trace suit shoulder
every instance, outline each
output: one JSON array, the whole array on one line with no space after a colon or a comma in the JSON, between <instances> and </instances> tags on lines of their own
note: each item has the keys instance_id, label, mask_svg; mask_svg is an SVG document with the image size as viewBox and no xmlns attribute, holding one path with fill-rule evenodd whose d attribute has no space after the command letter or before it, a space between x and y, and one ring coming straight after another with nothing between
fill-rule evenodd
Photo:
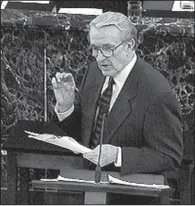
<instances>
[{"instance_id":1,"label":"suit shoulder","mask_svg":"<svg viewBox=\"0 0 195 206\"><path fill-rule=\"evenodd\" d=\"M159 91L160 90L170 90L171 88L169 82L161 72L156 69L151 65L142 59L139 60L139 65L141 68L140 83L145 85L145 86L150 88L150 89Z\"/></svg>"},{"instance_id":2,"label":"suit shoulder","mask_svg":"<svg viewBox=\"0 0 195 206\"><path fill-rule=\"evenodd\" d=\"M94 61L90 63L88 67L88 76L91 76L92 74L92 76L101 74L101 70L100 70L96 61Z\"/></svg>"},{"instance_id":3,"label":"suit shoulder","mask_svg":"<svg viewBox=\"0 0 195 206\"><path fill-rule=\"evenodd\" d=\"M93 68L98 67L97 62L96 61L92 61L91 63L90 61L88 68Z\"/></svg>"}]
</instances>

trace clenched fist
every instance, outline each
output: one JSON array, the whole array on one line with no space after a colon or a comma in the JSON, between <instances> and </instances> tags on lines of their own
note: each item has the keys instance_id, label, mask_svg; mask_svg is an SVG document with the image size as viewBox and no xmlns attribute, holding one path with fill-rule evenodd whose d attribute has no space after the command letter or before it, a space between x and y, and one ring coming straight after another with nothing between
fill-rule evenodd
<instances>
[{"instance_id":1,"label":"clenched fist","mask_svg":"<svg viewBox=\"0 0 195 206\"><path fill-rule=\"evenodd\" d=\"M55 76L55 77L52 78L52 83L55 96L59 108L61 112L64 112L68 110L73 106L75 98L75 82L73 77L71 73L61 73L57 72Z\"/></svg>"}]
</instances>

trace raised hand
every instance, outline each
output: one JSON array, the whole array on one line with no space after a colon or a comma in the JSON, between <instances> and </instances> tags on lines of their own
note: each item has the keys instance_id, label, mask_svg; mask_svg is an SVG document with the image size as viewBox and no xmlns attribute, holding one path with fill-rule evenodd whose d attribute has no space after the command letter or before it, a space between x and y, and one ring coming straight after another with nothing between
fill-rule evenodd
<instances>
[{"instance_id":1,"label":"raised hand","mask_svg":"<svg viewBox=\"0 0 195 206\"><path fill-rule=\"evenodd\" d=\"M61 112L64 112L68 110L73 106L75 98L75 82L73 77L71 73L61 73L57 72L55 76L55 77L52 78L52 83L55 96L59 108Z\"/></svg>"}]
</instances>

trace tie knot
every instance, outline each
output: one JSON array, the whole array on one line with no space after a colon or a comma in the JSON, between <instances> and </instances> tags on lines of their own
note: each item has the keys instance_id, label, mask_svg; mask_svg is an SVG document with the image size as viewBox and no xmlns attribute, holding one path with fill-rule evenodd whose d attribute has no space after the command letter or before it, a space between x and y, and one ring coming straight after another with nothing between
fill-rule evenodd
<instances>
[{"instance_id":1,"label":"tie knot","mask_svg":"<svg viewBox=\"0 0 195 206\"><path fill-rule=\"evenodd\" d=\"M112 85L115 84L114 78L112 77L110 77L108 83L108 85Z\"/></svg>"}]
</instances>

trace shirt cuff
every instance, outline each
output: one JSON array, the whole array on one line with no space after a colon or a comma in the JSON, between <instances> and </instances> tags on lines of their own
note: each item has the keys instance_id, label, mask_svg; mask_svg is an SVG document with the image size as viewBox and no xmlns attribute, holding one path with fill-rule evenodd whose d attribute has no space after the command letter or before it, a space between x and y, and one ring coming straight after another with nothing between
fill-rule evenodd
<instances>
[{"instance_id":1,"label":"shirt cuff","mask_svg":"<svg viewBox=\"0 0 195 206\"><path fill-rule=\"evenodd\" d=\"M121 167L122 159L122 154L121 147L117 147L117 157L115 162L114 163L115 167Z\"/></svg>"},{"instance_id":2,"label":"shirt cuff","mask_svg":"<svg viewBox=\"0 0 195 206\"><path fill-rule=\"evenodd\" d=\"M72 114L72 113L74 110L74 103L73 105L70 109L65 112L61 113L59 111L58 106L58 102L55 107L55 111L60 122L61 121L62 121Z\"/></svg>"}]
</instances>

